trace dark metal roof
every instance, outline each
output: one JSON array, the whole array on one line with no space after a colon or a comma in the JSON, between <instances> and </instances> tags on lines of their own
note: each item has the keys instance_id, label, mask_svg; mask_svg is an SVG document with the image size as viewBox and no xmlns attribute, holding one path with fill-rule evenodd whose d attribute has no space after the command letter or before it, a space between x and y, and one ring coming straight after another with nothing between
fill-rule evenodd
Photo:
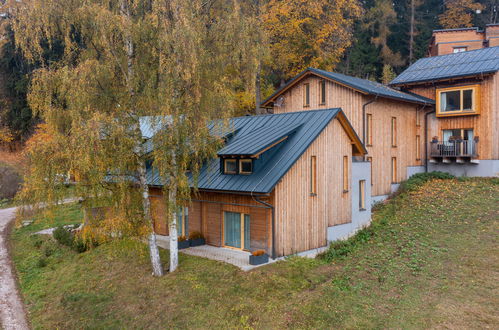
<instances>
[{"instance_id":1,"label":"dark metal roof","mask_svg":"<svg viewBox=\"0 0 499 330\"><path fill-rule=\"evenodd\" d=\"M399 85L439 80L461 77L472 76L483 74L491 73L499 71L499 47L490 47L481 49L444 55L425 58L419 60L413 64L392 81L390 85Z\"/></svg>"},{"instance_id":2,"label":"dark metal roof","mask_svg":"<svg viewBox=\"0 0 499 330\"><path fill-rule=\"evenodd\" d=\"M256 155L289 135L299 128L303 124L285 124L281 126L269 126L267 125L255 130L248 134L238 135L227 145L218 152L219 157L220 156L243 155L248 156Z\"/></svg>"},{"instance_id":3,"label":"dark metal roof","mask_svg":"<svg viewBox=\"0 0 499 330\"><path fill-rule=\"evenodd\" d=\"M314 73L347 86L364 93L380 97L384 97L419 104L434 104L434 100L417 95L404 92L395 89L377 82L350 76L334 72L331 72L313 68L308 68L299 74L285 85L279 89L262 103L263 105L278 95L291 84L308 73Z\"/></svg>"},{"instance_id":4,"label":"dark metal roof","mask_svg":"<svg viewBox=\"0 0 499 330\"><path fill-rule=\"evenodd\" d=\"M198 188L204 190L228 191L265 194L269 193L324 129L341 111L340 108L323 110L315 110L269 115L239 117L231 119L229 124L235 131L234 135L228 142L227 146L222 149L231 149L244 151L261 149L263 145L269 144L261 139L254 140L256 146L252 146L250 137L254 137L256 132L266 135L270 140L276 141L277 136L288 136L288 138L262 154L259 160L260 164L254 168L254 172L249 175L232 175L222 174L220 170L220 159L216 158L209 161L202 167L198 180ZM156 186L162 186L161 179L156 169L152 168L148 171L148 184Z\"/></svg>"}]
</instances>

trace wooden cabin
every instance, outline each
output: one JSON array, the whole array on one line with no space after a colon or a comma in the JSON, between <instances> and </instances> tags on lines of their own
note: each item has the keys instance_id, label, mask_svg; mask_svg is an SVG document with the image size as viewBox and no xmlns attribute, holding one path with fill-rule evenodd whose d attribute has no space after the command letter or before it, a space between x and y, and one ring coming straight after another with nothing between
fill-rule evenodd
<instances>
[{"instance_id":1,"label":"wooden cabin","mask_svg":"<svg viewBox=\"0 0 499 330\"><path fill-rule=\"evenodd\" d=\"M370 169L368 162L353 165L352 157L363 157L366 153L365 148L342 110L337 108L319 110L234 118L230 120L231 134L227 135L226 145L218 151L218 158L210 160L203 166L198 181L198 191L193 193L191 202L184 209L178 219L179 235L187 235L195 231L201 232L209 245L252 251L262 249L274 257L283 256L324 247L337 234L335 228L351 232L370 221L370 203L369 199ZM156 233L168 236L167 221L162 199L161 181L156 170L151 166L148 174Z\"/></svg>"},{"instance_id":2,"label":"wooden cabin","mask_svg":"<svg viewBox=\"0 0 499 330\"><path fill-rule=\"evenodd\" d=\"M448 172L456 175L479 176L499 176L499 47L489 47L475 50L425 58L419 60L408 68L392 81L391 85L416 94L436 100L436 104L434 109L428 113L428 122L426 136L423 146L427 152L428 164L428 169Z\"/></svg>"},{"instance_id":3,"label":"wooden cabin","mask_svg":"<svg viewBox=\"0 0 499 330\"><path fill-rule=\"evenodd\" d=\"M421 144L424 132L422 126L423 116L426 110L433 107L434 101L428 98L399 91L378 83L337 73L310 68L301 73L262 103L263 107L271 108L274 113L288 113L298 111L336 107L341 108L364 143L368 152L364 159L370 162L372 170L371 193L375 200L384 199L395 190L398 184L412 174L412 168L420 169L423 164Z\"/></svg>"}]
</instances>

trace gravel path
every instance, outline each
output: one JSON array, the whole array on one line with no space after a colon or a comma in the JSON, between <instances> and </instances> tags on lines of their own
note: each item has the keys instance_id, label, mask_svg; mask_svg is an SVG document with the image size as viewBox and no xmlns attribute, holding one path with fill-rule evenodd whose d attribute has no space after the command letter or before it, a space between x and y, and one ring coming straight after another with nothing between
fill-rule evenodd
<instances>
[{"instance_id":1,"label":"gravel path","mask_svg":"<svg viewBox=\"0 0 499 330\"><path fill-rule=\"evenodd\" d=\"M8 251L8 237L7 239L9 224L14 220L16 208L10 208L6 209L0 209L0 324L5 330L16 329L29 329L29 328L22 300L18 291L15 277Z\"/></svg>"}]
</instances>

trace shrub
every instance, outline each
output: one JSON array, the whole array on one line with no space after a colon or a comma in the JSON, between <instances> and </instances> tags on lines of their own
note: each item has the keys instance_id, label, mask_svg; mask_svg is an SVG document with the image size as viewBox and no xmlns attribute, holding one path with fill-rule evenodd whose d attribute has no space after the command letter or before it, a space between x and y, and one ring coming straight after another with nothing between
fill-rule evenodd
<instances>
[{"instance_id":1,"label":"shrub","mask_svg":"<svg viewBox=\"0 0 499 330\"><path fill-rule=\"evenodd\" d=\"M189 234L189 238L190 240L203 239L204 237L199 231L195 231Z\"/></svg>"},{"instance_id":2,"label":"shrub","mask_svg":"<svg viewBox=\"0 0 499 330\"><path fill-rule=\"evenodd\" d=\"M22 182L21 176L17 173L15 169L9 166L0 163L0 200L5 199L9 199L13 198L19 189Z\"/></svg>"},{"instance_id":3,"label":"shrub","mask_svg":"<svg viewBox=\"0 0 499 330\"><path fill-rule=\"evenodd\" d=\"M74 239L74 235L67 229L62 226L59 226L54 230L53 235L54 239L61 244L70 247L72 247Z\"/></svg>"},{"instance_id":4,"label":"shrub","mask_svg":"<svg viewBox=\"0 0 499 330\"><path fill-rule=\"evenodd\" d=\"M257 251L253 251L252 254L254 256L260 256L265 254L265 251L263 250L255 250Z\"/></svg>"},{"instance_id":5,"label":"shrub","mask_svg":"<svg viewBox=\"0 0 499 330\"><path fill-rule=\"evenodd\" d=\"M45 246L44 251L43 251L45 256L47 257L51 256L54 252L54 249L53 248L49 246Z\"/></svg>"},{"instance_id":6,"label":"shrub","mask_svg":"<svg viewBox=\"0 0 499 330\"><path fill-rule=\"evenodd\" d=\"M188 240L187 239L187 237L183 235L182 236L178 236L178 241L181 242Z\"/></svg>"},{"instance_id":7,"label":"shrub","mask_svg":"<svg viewBox=\"0 0 499 330\"><path fill-rule=\"evenodd\" d=\"M35 265L39 268L42 268L47 266L47 260L43 257L39 259L38 258L37 265Z\"/></svg>"},{"instance_id":8,"label":"shrub","mask_svg":"<svg viewBox=\"0 0 499 330\"><path fill-rule=\"evenodd\" d=\"M446 180L451 179L455 179L455 176L448 173L436 171L435 172L421 173L416 174L412 176L407 180L401 184L400 189L399 187L400 192L412 191L416 189L425 183L431 180L438 179L442 179Z\"/></svg>"},{"instance_id":9,"label":"shrub","mask_svg":"<svg viewBox=\"0 0 499 330\"><path fill-rule=\"evenodd\" d=\"M84 240L80 237L79 238L78 236L74 238L72 246L73 250L74 250L79 253L82 253L88 250L88 247Z\"/></svg>"}]
</instances>

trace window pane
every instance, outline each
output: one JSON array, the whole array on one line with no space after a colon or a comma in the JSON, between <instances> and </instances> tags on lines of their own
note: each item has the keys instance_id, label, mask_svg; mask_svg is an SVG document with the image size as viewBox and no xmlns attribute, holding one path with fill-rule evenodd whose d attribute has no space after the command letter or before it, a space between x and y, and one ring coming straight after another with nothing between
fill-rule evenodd
<instances>
[{"instance_id":1,"label":"window pane","mask_svg":"<svg viewBox=\"0 0 499 330\"><path fill-rule=\"evenodd\" d=\"M442 92L441 95L441 103L440 105L441 111L454 111L459 110L461 109L460 100L460 91L450 91L448 92Z\"/></svg>"},{"instance_id":2,"label":"window pane","mask_svg":"<svg viewBox=\"0 0 499 330\"><path fill-rule=\"evenodd\" d=\"M247 173L251 173L252 171L252 160L241 160L241 172Z\"/></svg>"},{"instance_id":3,"label":"window pane","mask_svg":"<svg viewBox=\"0 0 499 330\"><path fill-rule=\"evenodd\" d=\"M473 96L473 90L469 89L471 90L464 90L463 93L463 110L472 110L473 104L472 98Z\"/></svg>"},{"instance_id":4,"label":"window pane","mask_svg":"<svg viewBox=\"0 0 499 330\"><path fill-rule=\"evenodd\" d=\"M325 80L322 80L320 86L321 84L321 104L325 104L326 100L326 84Z\"/></svg>"},{"instance_id":5,"label":"window pane","mask_svg":"<svg viewBox=\"0 0 499 330\"><path fill-rule=\"evenodd\" d=\"M251 247L250 244L251 239L250 234L250 215L245 214L244 217L244 249L249 250L250 250Z\"/></svg>"},{"instance_id":6,"label":"window pane","mask_svg":"<svg viewBox=\"0 0 499 330\"><path fill-rule=\"evenodd\" d=\"M236 160L225 160L225 173L236 173L237 171L237 164Z\"/></svg>"}]
</instances>

